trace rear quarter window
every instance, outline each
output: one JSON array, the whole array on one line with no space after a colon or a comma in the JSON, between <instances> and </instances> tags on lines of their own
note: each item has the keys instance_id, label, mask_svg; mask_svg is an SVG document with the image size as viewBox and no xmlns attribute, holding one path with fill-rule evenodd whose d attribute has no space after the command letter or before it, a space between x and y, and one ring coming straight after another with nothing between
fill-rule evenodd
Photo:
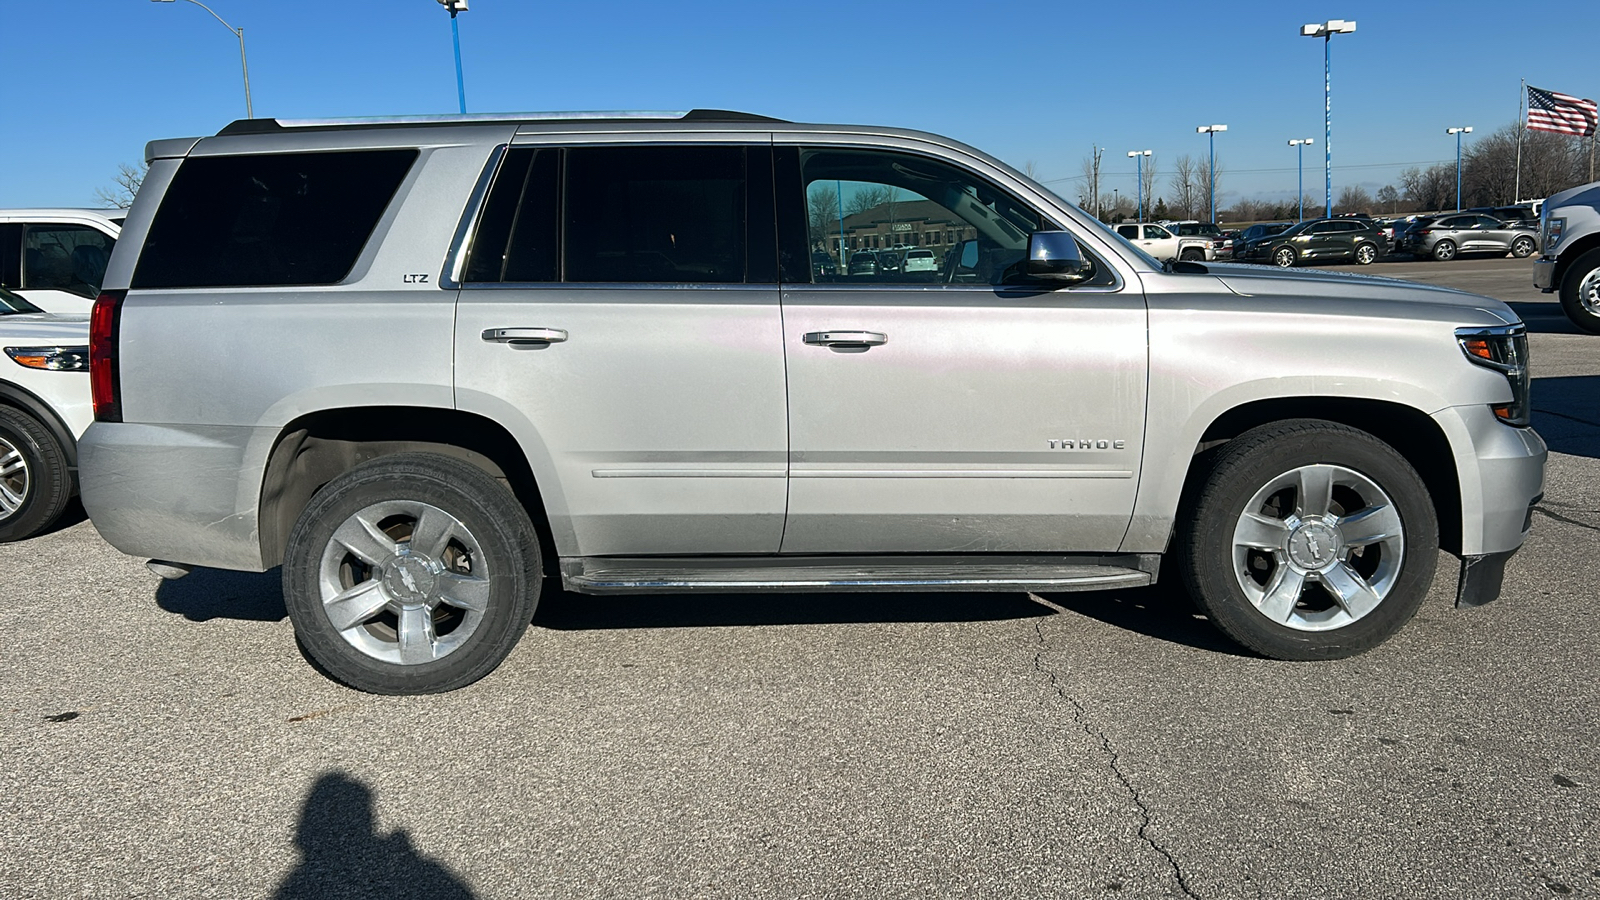
<instances>
[{"instance_id":1,"label":"rear quarter window","mask_svg":"<svg viewBox=\"0 0 1600 900\"><path fill-rule=\"evenodd\" d=\"M190 158L182 164L162 200L140 254L131 284L133 288L320 285L336 283L346 278L400 184L418 156L416 149L371 150Z\"/></svg>"}]
</instances>

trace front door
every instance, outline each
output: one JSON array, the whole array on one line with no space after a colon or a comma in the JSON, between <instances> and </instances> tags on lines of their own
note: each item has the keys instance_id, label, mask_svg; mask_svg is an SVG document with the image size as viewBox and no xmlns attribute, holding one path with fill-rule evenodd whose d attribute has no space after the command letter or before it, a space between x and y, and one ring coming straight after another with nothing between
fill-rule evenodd
<instances>
[{"instance_id":1,"label":"front door","mask_svg":"<svg viewBox=\"0 0 1600 900\"><path fill-rule=\"evenodd\" d=\"M1029 233L1051 223L974 172L917 154L846 148L777 148L778 191L804 192L791 204L809 247L836 256L833 266L785 269L783 344L788 373L791 491L782 548L785 553L921 552L932 553L1116 551L1129 524L1141 456L1147 375L1146 309L1142 294L1104 263L1084 286L1056 290L1003 286L1009 268L1024 257ZM857 273L843 257L889 238L896 244L932 250L939 263L933 272Z\"/></svg>"},{"instance_id":2,"label":"front door","mask_svg":"<svg viewBox=\"0 0 1600 900\"><path fill-rule=\"evenodd\" d=\"M514 146L507 152L481 213L461 278L455 341L457 406L506 425L531 461L561 556L676 554L770 554L778 552L785 504L787 437L769 146L688 144L673 146Z\"/></svg>"}]
</instances>

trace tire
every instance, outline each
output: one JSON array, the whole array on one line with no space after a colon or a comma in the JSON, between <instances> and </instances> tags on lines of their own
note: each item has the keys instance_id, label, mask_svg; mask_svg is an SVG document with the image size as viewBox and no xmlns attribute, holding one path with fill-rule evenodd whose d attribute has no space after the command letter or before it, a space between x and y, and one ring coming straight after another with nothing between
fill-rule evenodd
<instances>
[{"instance_id":1,"label":"tire","mask_svg":"<svg viewBox=\"0 0 1600 900\"><path fill-rule=\"evenodd\" d=\"M1518 237L1512 243L1510 253L1516 258L1525 258L1532 255L1537 249L1536 244L1532 238L1526 237Z\"/></svg>"},{"instance_id":2,"label":"tire","mask_svg":"<svg viewBox=\"0 0 1600 900\"><path fill-rule=\"evenodd\" d=\"M1272 259L1274 264L1278 267L1283 268L1292 268L1298 263L1298 255L1294 249L1290 247L1285 246L1277 248L1273 252Z\"/></svg>"},{"instance_id":3,"label":"tire","mask_svg":"<svg viewBox=\"0 0 1600 900\"><path fill-rule=\"evenodd\" d=\"M1191 249L1181 252L1180 259L1184 261L1204 261L1204 253L1201 251Z\"/></svg>"},{"instance_id":4,"label":"tire","mask_svg":"<svg viewBox=\"0 0 1600 900\"><path fill-rule=\"evenodd\" d=\"M1301 418L1256 428L1220 447L1199 492L1182 515L1177 548L1192 599L1220 630L1248 649L1276 660L1342 659L1371 649L1393 635L1413 616L1427 594L1437 562L1438 527L1430 495L1414 469L1397 451L1367 433L1331 422ZM1329 500L1311 500L1307 511L1300 504L1324 491Z\"/></svg>"},{"instance_id":5,"label":"tire","mask_svg":"<svg viewBox=\"0 0 1600 900\"><path fill-rule=\"evenodd\" d=\"M539 544L525 510L507 488L477 467L436 454L408 453L374 459L337 477L315 495L293 527L286 550L282 576L286 604L302 651L317 668L350 687L376 694L422 694L449 691L471 684L493 671L514 648L536 610L542 577ZM424 530L429 547L411 548L417 531Z\"/></svg>"},{"instance_id":6,"label":"tire","mask_svg":"<svg viewBox=\"0 0 1600 900\"><path fill-rule=\"evenodd\" d=\"M1566 270L1563 276L1559 292L1562 307L1569 319L1579 328L1594 334L1600 334L1600 249L1593 249L1578 257Z\"/></svg>"},{"instance_id":7,"label":"tire","mask_svg":"<svg viewBox=\"0 0 1600 900\"><path fill-rule=\"evenodd\" d=\"M0 406L0 543L24 540L44 531L57 521L71 498L73 485L65 451L49 429L31 415L13 407Z\"/></svg>"},{"instance_id":8,"label":"tire","mask_svg":"<svg viewBox=\"0 0 1600 900\"><path fill-rule=\"evenodd\" d=\"M1454 258L1457 254L1457 249L1454 242L1447 240L1441 240L1436 243L1432 249L1431 254L1432 259L1439 261L1448 261Z\"/></svg>"},{"instance_id":9,"label":"tire","mask_svg":"<svg viewBox=\"0 0 1600 900\"><path fill-rule=\"evenodd\" d=\"M1355 248L1354 257L1356 263L1363 266L1370 265L1374 263L1378 255L1377 247L1370 243L1362 243Z\"/></svg>"}]
</instances>

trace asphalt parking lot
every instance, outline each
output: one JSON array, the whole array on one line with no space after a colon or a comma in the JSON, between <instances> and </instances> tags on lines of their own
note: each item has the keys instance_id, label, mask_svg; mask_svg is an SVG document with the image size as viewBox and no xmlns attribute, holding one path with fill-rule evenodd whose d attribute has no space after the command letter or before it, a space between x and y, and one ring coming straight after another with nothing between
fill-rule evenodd
<instances>
[{"instance_id":1,"label":"asphalt parking lot","mask_svg":"<svg viewBox=\"0 0 1600 900\"><path fill-rule=\"evenodd\" d=\"M1464 259L1449 263L1386 261L1358 271L1474 290L1513 303L1533 330L1535 424L1553 447L1545 499L1497 603L1454 611L1455 561L1443 556L1430 601L1402 634L1369 654L1339 663L1285 664L1242 655L1190 611L1175 582L1111 594L584 598L548 587L534 626L501 670L471 688L435 698L382 698L351 692L320 676L297 654L276 577L205 570L166 584L103 543L87 521L0 551L3 662L0 668L0 897L378 897L1537 897L1600 894L1599 636L1591 621L1600 583L1600 338L1577 333L1531 282L1528 260Z\"/></svg>"}]
</instances>

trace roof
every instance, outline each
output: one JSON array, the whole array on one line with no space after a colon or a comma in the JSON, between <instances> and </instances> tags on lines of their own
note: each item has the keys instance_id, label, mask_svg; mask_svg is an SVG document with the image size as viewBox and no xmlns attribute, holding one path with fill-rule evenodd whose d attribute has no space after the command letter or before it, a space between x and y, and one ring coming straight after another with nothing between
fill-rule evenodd
<instances>
[{"instance_id":1,"label":"roof","mask_svg":"<svg viewBox=\"0 0 1600 900\"><path fill-rule=\"evenodd\" d=\"M695 109L687 111L588 111L396 116L392 117L360 117L317 119L246 119L234 121L219 131L218 135L262 134L294 130L351 130L365 128L413 126L435 126L451 124L528 124L625 122L744 123L768 123L791 124L784 120L744 112L713 109Z\"/></svg>"}]
</instances>

